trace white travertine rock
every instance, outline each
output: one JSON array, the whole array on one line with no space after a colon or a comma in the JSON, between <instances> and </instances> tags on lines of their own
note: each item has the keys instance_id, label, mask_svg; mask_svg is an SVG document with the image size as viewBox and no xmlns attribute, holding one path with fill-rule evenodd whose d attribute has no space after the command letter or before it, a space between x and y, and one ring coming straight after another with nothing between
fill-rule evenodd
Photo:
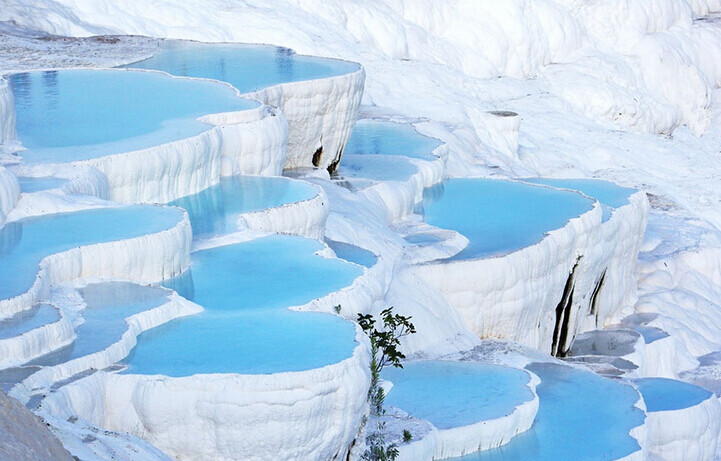
<instances>
[{"instance_id":1,"label":"white travertine rock","mask_svg":"<svg viewBox=\"0 0 721 461\"><path fill-rule=\"evenodd\" d=\"M60 310L60 317L57 321L43 325L19 335L0 340L0 369L8 368L21 365L31 360L71 344L76 337L72 324L66 316Z\"/></svg>"},{"instance_id":2,"label":"white travertine rock","mask_svg":"<svg viewBox=\"0 0 721 461\"><path fill-rule=\"evenodd\" d=\"M678 410L647 412L645 424L648 432L646 448L661 459L699 461L713 461L715 457L721 429L721 404L715 395L711 395L709 398L694 406Z\"/></svg>"},{"instance_id":3,"label":"white travertine rock","mask_svg":"<svg viewBox=\"0 0 721 461\"><path fill-rule=\"evenodd\" d=\"M264 233L276 233L297 235L322 240L325 232L325 225L330 209L327 196L321 187L313 185L317 192L315 196L309 199L253 212L244 213L240 215L237 221L238 228Z\"/></svg>"},{"instance_id":4,"label":"white travertine rock","mask_svg":"<svg viewBox=\"0 0 721 461\"><path fill-rule=\"evenodd\" d=\"M538 412L539 398L535 390L540 381L538 377L526 370L530 377L528 385L533 394L533 398L515 407L510 414L498 418L481 421L472 425L442 430L438 430L438 442L433 459L443 459L498 447L510 442L513 437L530 429Z\"/></svg>"},{"instance_id":5,"label":"white travertine rock","mask_svg":"<svg viewBox=\"0 0 721 461\"><path fill-rule=\"evenodd\" d=\"M479 337L509 339L543 351L562 354L570 347L576 334L619 321L621 314L628 313L635 300L636 261L646 223L648 202L644 193L639 192L630 196L628 204L614 210L609 220L603 223L600 205L596 204L592 210L570 220L564 227L549 232L545 238L536 244L505 255L483 259L452 261L437 261L419 265L418 272L425 280L438 288L461 313L467 324ZM573 292L571 297L563 297L566 288ZM566 300L569 307L559 305Z\"/></svg>"},{"instance_id":6,"label":"white travertine rock","mask_svg":"<svg viewBox=\"0 0 721 461\"><path fill-rule=\"evenodd\" d=\"M121 202L146 202L165 203L180 197L198 192L217 183L222 174L246 174L279 175L282 169L287 131L286 120L274 110L262 105L257 108L240 112L206 117L202 120L228 124L218 125L198 135L145 149L86 160L74 164L91 165L104 173L107 177L110 200Z\"/></svg>"},{"instance_id":7,"label":"white travertine rock","mask_svg":"<svg viewBox=\"0 0 721 461\"><path fill-rule=\"evenodd\" d=\"M190 265L190 250L192 238L191 226L187 214L183 210L183 218L172 228L159 232L128 239L76 247L70 250L46 256L40 263L38 272L32 287L25 293L9 299L0 300L0 319L9 317L19 312L30 308L41 299L48 296L51 285L66 282L85 277L112 277L143 282L155 282L178 274Z\"/></svg>"},{"instance_id":8,"label":"white travertine rock","mask_svg":"<svg viewBox=\"0 0 721 461\"><path fill-rule=\"evenodd\" d=\"M202 311L202 307L180 296L174 292L168 291L169 296L167 302L157 307L136 314L126 318L127 328L118 341L110 345L105 349L52 366L45 366L11 389L10 395L24 402L28 400L32 394L38 394L41 390L48 391L55 383L90 370L102 370L126 358L137 343L137 338L141 333L180 317L196 314ZM72 335L73 330L71 325L70 330Z\"/></svg>"},{"instance_id":9,"label":"white travertine rock","mask_svg":"<svg viewBox=\"0 0 721 461\"><path fill-rule=\"evenodd\" d=\"M557 319L555 309L564 296L564 289L581 252L577 245L580 236L597 228L601 222L601 210L597 203L593 209L576 218L571 219L564 227L551 231L538 243L506 255L483 259L451 261L438 261L420 265L417 269L418 274L430 284L437 287L460 312L466 323L479 337L508 339L551 353Z\"/></svg>"},{"instance_id":10,"label":"white travertine rock","mask_svg":"<svg viewBox=\"0 0 721 461\"><path fill-rule=\"evenodd\" d=\"M197 460L274 459L344 459L368 410L366 398L369 382L367 339L358 331L357 337L360 341L352 356L338 363L312 370L261 375L221 374L196 375L178 378L156 375L115 374L99 372L62 388L44 401L45 411L68 417L76 415L99 426L139 436L173 456Z\"/></svg>"},{"instance_id":11,"label":"white travertine rock","mask_svg":"<svg viewBox=\"0 0 721 461\"><path fill-rule=\"evenodd\" d=\"M431 153L434 159L430 160L415 158L407 158L408 162L417 170L411 176L404 181L379 181L362 189L358 192L363 198L386 212L385 221L389 224L407 217L413 214L415 205L421 202L423 198L423 190L441 182L445 176L448 147L443 143ZM363 158L373 158L377 155L361 154ZM376 157L385 157L383 154Z\"/></svg>"},{"instance_id":12,"label":"white travertine rock","mask_svg":"<svg viewBox=\"0 0 721 461\"><path fill-rule=\"evenodd\" d=\"M342 153L354 125L363 93L365 78L365 72L360 65L357 71L347 74L326 78L280 84L242 95L248 98L257 100L269 106L279 108L285 116L290 127L285 168L290 169L302 167L317 167L334 171L341 159Z\"/></svg>"}]
</instances>

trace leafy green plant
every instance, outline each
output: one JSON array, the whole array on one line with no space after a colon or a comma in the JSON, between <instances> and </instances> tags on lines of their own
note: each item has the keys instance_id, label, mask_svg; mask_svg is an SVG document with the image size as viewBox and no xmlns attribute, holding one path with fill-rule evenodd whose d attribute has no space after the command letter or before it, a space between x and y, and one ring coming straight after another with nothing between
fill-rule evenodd
<instances>
[{"instance_id":1,"label":"leafy green plant","mask_svg":"<svg viewBox=\"0 0 721 461\"><path fill-rule=\"evenodd\" d=\"M384 367L388 365L403 369L402 360L406 357L399 349L401 338L416 333L414 325L410 322L411 317L393 313L393 307L389 307L381 312L380 318L383 324L381 329L376 328L376 319L371 315L358 314L357 321L369 338L371 343L371 360L370 364L371 380L368 397L372 413L376 418L378 422L376 429L370 432L366 440L368 447L362 458L371 461L391 461L396 459L398 455L398 449L394 443L386 444L384 437L385 423L379 419L385 412L383 405L385 398L385 391L380 385L380 374Z\"/></svg>"},{"instance_id":2,"label":"leafy green plant","mask_svg":"<svg viewBox=\"0 0 721 461\"><path fill-rule=\"evenodd\" d=\"M404 429L403 432L403 439L404 443L407 443L411 441L413 437L410 431L406 429Z\"/></svg>"}]
</instances>

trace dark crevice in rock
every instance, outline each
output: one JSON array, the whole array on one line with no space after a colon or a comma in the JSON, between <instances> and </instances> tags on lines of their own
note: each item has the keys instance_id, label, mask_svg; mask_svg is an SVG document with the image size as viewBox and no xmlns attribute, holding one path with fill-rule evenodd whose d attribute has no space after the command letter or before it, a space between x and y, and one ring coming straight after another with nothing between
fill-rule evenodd
<instances>
[{"instance_id":1,"label":"dark crevice in rock","mask_svg":"<svg viewBox=\"0 0 721 461\"><path fill-rule=\"evenodd\" d=\"M517 117L518 113L512 111L504 110L494 110L487 112L490 114L499 117Z\"/></svg>"},{"instance_id":2,"label":"dark crevice in rock","mask_svg":"<svg viewBox=\"0 0 721 461\"><path fill-rule=\"evenodd\" d=\"M606 275L607 269L605 269L596 284L590 298L590 315L595 315L595 321L596 327L598 327L599 319L598 305L597 304L599 295L604 284Z\"/></svg>"},{"instance_id":3,"label":"dark crevice in rock","mask_svg":"<svg viewBox=\"0 0 721 461\"><path fill-rule=\"evenodd\" d=\"M319 167L320 165L321 160L323 152L323 146L321 145L315 152L313 155L312 159L312 163L315 167Z\"/></svg>"},{"instance_id":4,"label":"dark crevice in rock","mask_svg":"<svg viewBox=\"0 0 721 461\"><path fill-rule=\"evenodd\" d=\"M568 338L570 318L571 318L571 312L573 301L574 287L572 287L569 295L568 300L564 309L564 315L557 347L557 357L565 357L567 353L569 348L566 346Z\"/></svg>"},{"instance_id":5,"label":"dark crevice in rock","mask_svg":"<svg viewBox=\"0 0 721 461\"><path fill-rule=\"evenodd\" d=\"M566 343L568 339L569 327L573 302L573 297L575 285L575 271L578 265L578 260L573 267L566 282L561 300L555 309L556 317L556 321L554 329L551 354L557 357L564 357L568 350Z\"/></svg>"},{"instance_id":6,"label":"dark crevice in rock","mask_svg":"<svg viewBox=\"0 0 721 461\"><path fill-rule=\"evenodd\" d=\"M337 155L333 161L331 162L327 168L328 172L332 175L336 174L337 170L338 167L342 157L343 152L344 148L342 148L338 151Z\"/></svg>"}]
</instances>

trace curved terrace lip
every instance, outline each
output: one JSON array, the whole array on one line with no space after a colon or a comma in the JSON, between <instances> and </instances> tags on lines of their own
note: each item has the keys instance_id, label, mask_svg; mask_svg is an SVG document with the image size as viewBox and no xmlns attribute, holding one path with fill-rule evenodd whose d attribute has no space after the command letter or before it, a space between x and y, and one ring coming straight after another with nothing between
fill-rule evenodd
<instances>
[{"instance_id":1,"label":"curved terrace lip","mask_svg":"<svg viewBox=\"0 0 721 461\"><path fill-rule=\"evenodd\" d=\"M187 201L192 197L205 193L215 187L222 187L222 183L227 180L236 181L241 181L245 178L260 179L276 182L284 182L294 187L300 187L307 188L310 193L302 199L289 201L276 205L264 205L258 208L237 212L229 212L227 216L232 218L231 224L235 228L225 233L205 232L199 232L193 231L193 242L190 253L225 245L258 239L272 234L295 235L291 233L252 231L248 234L237 226L238 221L244 218L267 213L273 210L282 210L301 206L320 199L324 192L321 186L302 179L283 176L268 176L242 175L225 176L217 183L198 192L177 198L164 205L180 208L187 212L180 202ZM191 226L193 221L191 218Z\"/></svg>"},{"instance_id":2,"label":"curved terrace lip","mask_svg":"<svg viewBox=\"0 0 721 461\"><path fill-rule=\"evenodd\" d=\"M185 209L178 207L159 204L124 204L113 202L106 202L99 206L95 206L72 211L63 211L41 215L24 217L11 222L22 224L29 221L51 220L55 217L72 215L78 213L97 213L107 210L129 210L135 208L152 208L163 209L169 213L173 212L178 214L178 218L172 226L157 229L135 236L132 235L110 240L89 241L75 244L71 247L58 251L52 251L45 254L39 258L36 267L35 274L30 285L19 292L8 296L0 295L0 303L11 301L27 293L38 282L43 269L43 264L51 257L69 252L79 248L88 247L93 245L114 243L166 232L189 218ZM0 317L3 321L5 317Z\"/></svg>"},{"instance_id":3,"label":"curved terrace lip","mask_svg":"<svg viewBox=\"0 0 721 461\"><path fill-rule=\"evenodd\" d=\"M435 260L423 263L421 266L447 265L450 264L459 264L477 261L499 259L525 250L539 244L548 238L550 234L564 228L574 219L578 219L582 216L588 213L593 212L596 208L600 209L601 205L599 201L576 190L568 189L562 189L542 184L533 184L525 182L519 178L504 178L482 177L464 177L462 178L447 178L450 179L478 179L510 182L544 188L552 190L574 193L592 202L591 208L580 215L572 217L565 221L563 226L544 232L542 238L531 245L507 251L491 254L485 257L474 257L462 259L454 259L450 258ZM434 226L440 229L449 230L449 229ZM464 234L457 232L461 235Z\"/></svg>"},{"instance_id":4,"label":"curved terrace lip","mask_svg":"<svg viewBox=\"0 0 721 461\"><path fill-rule=\"evenodd\" d=\"M477 420L466 420L461 424L450 425L446 422L441 424L426 415L418 416L411 409L403 408L402 404L393 405L407 413L426 420L440 430L447 430L470 426L483 422L496 420L514 414L519 406L529 403L538 398L535 389L538 379L532 372L525 368L516 368L505 365L481 362L467 361L459 361L443 359L404 361L404 365L421 368L428 367L430 372L435 368L441 368L446 365L458 369L466 367L469 372L478 372L476 378L482 384L481 376L488 372L517 373L525 376L526 380L522 385L522 390L514 389L514 400L501 408L496 408L494 414L479 416ZM394 384L388 392L390 396L395 384L390 377L389 382ZM392 396L390 400L392 402L396 396ZM453 372L448 379L453 379Z\"/></svg>"},{"instance_id":5,"label":"curved terrace lip","mask_svg":"<svg viewBox=\"0 0 721 461\"><path fill-rule=\"evenodd\" d=\"M641 396L645 404L647 413L679 412L691 408L698 406L715 396L712 392L696 385L674 379L658 377L645 377L635 379L631 383ZM683 401L676 401L670 402L666 400L669 396L665 394L661 388L666 388L674 394L679 395L685 394Z\"/></svg>"},{"instance_id":6,"label":"curved terrace lip","mask_svg":"<svg viewBox=\"0 0 721 461\"><path fill-rule=\"evenodd\" d=\"M545 179L555 181L594 181L606 183L616 186L623 189L627 189L629 193L626 198L628 203L617 207L607 205L610 209L610 218L615 214L616 210L630 203L629 201L632 196L643 191L630 187L619 185L612 181L601 178L567 177L561 178L548 178L538 176L540 177L528 177L508 179L513 181L540 186L550 187L554 189L577 193L601 204L601 201L592 196L589 195L580 190L569 187L565 187L558 185L552 185L534 182L531 180L540 179Z\"/></svg>"},{"instance_id":7,"label":"curved terrace lip","mask_svg":"<svg viewBox=\"0 0 721 461\"><path fill-rule=\"evenodd\" d=\"M21 70L11 70L0 73L0 83L8 84L7 78L14 75L48 72L85 71L90 71L106 73L113 72L147 73L171 79L204 82L210 85L221 85L231 90L234 97L243 102L248 104L247 108L230 111L211 111L195 117L187 117L188 120L194 120L206 126L204 130L197 134L148 145L143 147L134 148L88 157L90 158L65 161L40 162L36 164L59 164L80 162L117 155L140 151L157 147L192 138L217 127L207 121L207 117L227 113L237 113L258 110L265 106L260 102L246 97L234 86L224 81L199 77L190 77L174 75L164 71L153 69L142 69L118 67L90 67L74 66L72 67L45 67ZM101 149L105 146L109 147L117 143L127 142L133 139L156 135L161 131L157 129L151 132L123 138L118 140L79 146L72 146L54 147L49 149L64 149L76 147L81 148L96 148ZM29 149L23 147L23 140L19 138L20 148L14 151L19 153ZM163 123L180 119L172 117L164 118Z\"/></svg>"},{"instance_id":8,"label":"curved terrace lip","mask_svg":"<svg viewBox=\"0 0 721 461\"><path fill-rule=\"evenodd\" d=\"M148 56L117 66L117 68L128 68L128 66L150 60L166 49L173 49L173 47L192 46L200 47L207 46L215 46L238 47L280 49L290 50L294 56L322 61L341 63L355 67L350 71L327 76L295 81L284 82L260 88L241 94L246 94L281 85L293 83L299 83L318 80L322 80L350 74L363 70L363 66L358 62L332 57L328 57L297 53L291 48L265 43L226 42L228 41L216 42L204 42L199 40L183 39L159 39L158 51Z\"/></svg>"},{"instance_id":9,"label":"curved terrace lip","mask_svg":"<svg viewBox=\"0 0 721 461\"><path fill-rule=\"evenodd\" d=\"M331 297L338 293L344 292L351 289L357 281L368 273L368 268L352 261L348 261L336 256L332 256L325 253L329 248L325 242L305 237L291 236L288 237L314 241L321 247L312 252L314 258L335 259L341 261L346 265L354 267L360 271L347 285L326 293L321 296L309 300L302 304L292 304L270 309L290 313L294 315L303 315L308 314L318 316L338 318L347 323L353 325L355 333L352 339L352 349L348 355L337 360L320 365L302 369L257 372L253 373L238 371L202 371L184 375L176 375L161 373L143 373L134 371L128 361L140 344L139 340L124 358L118 361L114 373L144 379L188 380L193 379L219 379L231 377L236 377L246 379L261 379L268 376L280 377L285 376L299 376L305 373L316 373L352 360L366 348L366 336L359 325L344 317L327 311L307 309L305 307L325 298ZM208 250L213 250L245 243L243 242L228 241L200 249L196 249L192 253ZM186 318L191 319L208 309L200 302L203 311L191 315ZM251 239L249 241L259 240L270 236L262 235ZM182 297L177 291L164 287L169 292ZM271 234L270 237L284 234ZM292 202L291 204L302 202Z\"/></svg>"}]
</instances>

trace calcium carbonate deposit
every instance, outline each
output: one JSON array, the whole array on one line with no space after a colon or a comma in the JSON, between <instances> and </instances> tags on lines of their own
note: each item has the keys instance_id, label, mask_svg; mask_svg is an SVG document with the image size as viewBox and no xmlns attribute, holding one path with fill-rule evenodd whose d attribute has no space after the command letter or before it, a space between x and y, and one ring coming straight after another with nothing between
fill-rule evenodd
<instances>
[{"instance_id":1,"label":"calcium carbonate deposit","mask_svg":"<svg viewBox=\"0 0 721 461\"><path fill-rule=\"evenodd\" d=\"M446 0L276 0L127 0L0 0L0 428L0 460L386 460L721 460L721 98L721 3L717 0Z\"/></svg>"}]
</instances>

